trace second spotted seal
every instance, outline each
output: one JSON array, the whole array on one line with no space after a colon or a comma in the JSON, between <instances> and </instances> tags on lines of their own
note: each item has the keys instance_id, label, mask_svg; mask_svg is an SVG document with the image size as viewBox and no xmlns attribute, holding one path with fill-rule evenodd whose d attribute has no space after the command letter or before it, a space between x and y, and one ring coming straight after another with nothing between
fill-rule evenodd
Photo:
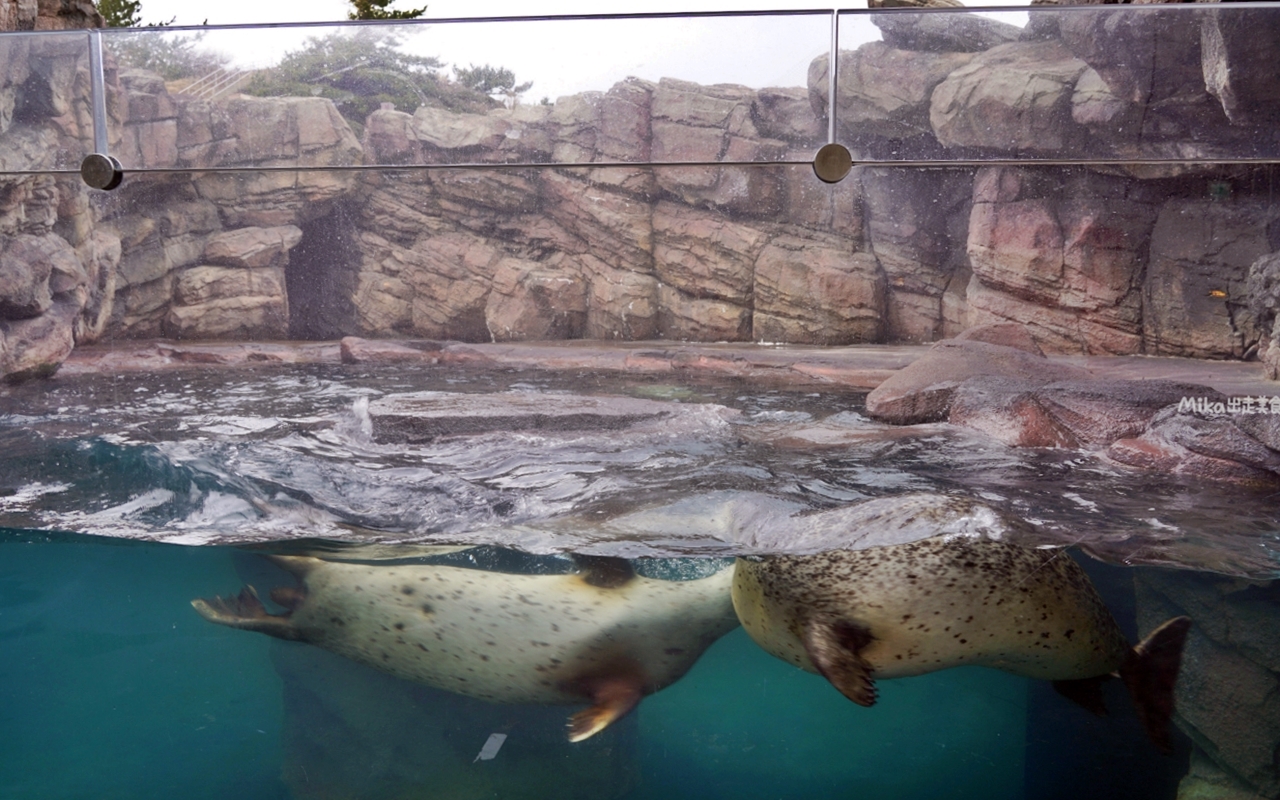
<instances>
[{"instance_id":1,"label":"second spotted seal","mask_svg":"<svg viewBox=\"0 0 1280 800\"><path fill-rule=\"evenodd\" d=\"M1132 648L1080 566L1060 549L1041 549L1017 544L979 530L945 534L894 544L804 554L741 558L737 562L732 594L735 609L746 631L766 651L801 668L821 674L849 699L868 707L876 701L875 679L911 676L965 664L994 667L1027 677L1051 680L1060 692L1096 712L1103 711L1100 682L1114 672L1125 680L1149 735L1161 750L1169 750L1168 725L1173 706L1172 691L1189 622L1184 616L1170 620ZM963 514L992 516L992 510L967 501L938 496L912 496L907 502L912 527L935 517L939 527L963 528L955 522ZM893 499L871 501L885 507L866 517L885 525L894 524Z\"/></svg>"}]
</instances>

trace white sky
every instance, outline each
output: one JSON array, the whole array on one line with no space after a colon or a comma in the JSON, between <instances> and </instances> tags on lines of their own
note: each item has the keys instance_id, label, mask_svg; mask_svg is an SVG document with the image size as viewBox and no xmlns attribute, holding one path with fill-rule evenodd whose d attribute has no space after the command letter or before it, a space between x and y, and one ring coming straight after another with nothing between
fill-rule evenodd
<instances>
[{"instance_id":1,"label":"white sky","mask_svg":"<svg viewBox=\"0 0 1280 800\"><path fill-rule=\"evenodd\" d=\"M653 80L669 76L706 84L724 82L756 86L803 86L811 58L829 49L829 15L793 17L445 24L420 24L405 28L411 35L403 46L408 51L437 56L452 65L489 64L511 68L520 81L534 81L526 99L552 98L591 89L602 90L631 75ZM399 0L392 8L429 7L424 19L544 14L806 9L821 7L808 0L595 0ZM344 21L350 6L345 0L142 0L141 15L145 23L174 19L176 25L222 25ZM258 31L209 31L202 46L229 54L237 66L267 67L287 51L300 47L308 37L325 34L324 28L275 28ZM878 38L878 31L863 18L842 26L842 48ZM998 14L1012 24L1025 25L1026 13L1014 12ZM1015 5L1015 0L983 0L983 5ZM852 0L841 7L865 7L865 0Z\"/></svg>"}]
</instances>

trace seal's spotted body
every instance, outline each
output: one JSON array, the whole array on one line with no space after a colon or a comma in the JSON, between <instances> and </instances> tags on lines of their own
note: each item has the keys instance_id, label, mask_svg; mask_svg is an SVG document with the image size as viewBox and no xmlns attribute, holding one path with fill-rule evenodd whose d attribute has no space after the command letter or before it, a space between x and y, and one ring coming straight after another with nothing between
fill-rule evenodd
<instances>
[{"instance_id":1,"label":"seal's spotted body","mask_svg":"<svg viewBox=\"0 0 1280 800\"><path fill-rule=\"evenodd\" d=\"M193 601L198 611L212 621L307 642L404 678L491 702L553 704L596 703L571 721L571 740L578 741L600 731L645 696L678 680L710 644L737 625L729 597L732 569L693 581L652 580L625 572L612 574L520 575L441 565L373 565L288 556L274 560L301 577L303 589L272 593L273 597L292 609L284 616L268 615L250 594L234 600Z\"/></svg>"},{"instance_id":2,"label":"seal's spotted body","mask_svg":"<svg viewBox=\"0 0 1280 800\"><path fill-rule=\"evenodd\" d=\"M877 678L904 677L965 664L992 666L1037 679L1079 679L1105 674L1117 669L1131 648L1080 567L1060 550L1037 550L983 538L932 539L895 546L738 562L732 599L746 630L768 652L809 671L818 671L805 650L803 629L813 620L844 621L867 630L871 640L859 652Z\"/></svg>"},{"instance_id":3,"label":"seal's spotted body","mask_svg":"<svg viewBox=\"0 0 1280 800\"><path fill-rule=\"evenodd\" d=\"M1166 622L1136 647L1131 648L1081 568L1062 551L1033 549L985 536L943 536L859 550L833 550L812 555L738 559L732 593L734 606L745 629L766 651L801 668L821 674L848 698L867 707L876 703L875 679L911 676L965 664L994 667L1027 677L1051 680L1060 692L1096 713L1105 713L1099 682L1117 670L1132 693L1140 716L1155 745L1169 752L1168 722L1173 712L1173 691L1189 620L1183 616Z\"/></svg>"}]
</instances>

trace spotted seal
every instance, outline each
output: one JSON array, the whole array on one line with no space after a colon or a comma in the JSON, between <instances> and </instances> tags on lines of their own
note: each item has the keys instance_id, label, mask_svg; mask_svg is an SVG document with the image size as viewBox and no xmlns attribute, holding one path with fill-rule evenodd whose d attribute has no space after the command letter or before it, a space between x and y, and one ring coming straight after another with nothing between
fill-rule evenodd
<instances>
[{"instance_id":1,"label":"spotted seal","mask_svg":"<svg viewBox=\"0 0 1280 800\"><path fill-rule=\"evenodd\" d=\"M252 587L245 587L237 597L193 600L196 611L212 622L312 644L406 679L496 703L569 704L588 702L590 707L569 717L569 741L588 739L631 710L644 697L682 678L709 645L738 625L730 600L731 567L696 580L668 581L637 576L625 559L581 558L579 572L556 575L513 574L444 564L360 563L347 554L339 560L306 556L270 556L298 578L300 587L273 589L271 599L287 609L283 614L268 614Z\"/></svg>"},{"instance_id":2,"label":"spotted seal","mask_svg":"<svg viewBox=\"0 0 1280 800\"><path fill-rule=\"evenodd\" d=\"M837 549L810 554L739 558L732 589L733 605L746 631L767 652L808 671L820 673L848 698L867 707L876 701L875 679L911 676L965 664L982 665L1052 682L1060 692L1097 713L1104 713L1100 682L1115 671L1126 681L1150 738L1163 750L1169 750L1168 723L1173 707L1172 691L1189 622L1184 616L1170 620L1132 648L1081 567L1061 549L1041 549L1011 542L977 529L861 549ZM941 497L930 507L940 520L973 511L972 505Z\"/></svg>"}]
</instances>

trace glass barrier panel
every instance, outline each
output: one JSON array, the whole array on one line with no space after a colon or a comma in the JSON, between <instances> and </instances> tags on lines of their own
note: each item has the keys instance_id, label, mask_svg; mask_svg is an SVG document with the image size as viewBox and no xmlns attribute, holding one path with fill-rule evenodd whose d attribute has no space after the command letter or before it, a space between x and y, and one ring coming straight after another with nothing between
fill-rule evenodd
<instances>
[{"instance_id":1,"label":"glass barrier panel","mask_svg":"<svg viewBox=\"0 0 1280 800\"><path fill-rule=\"evenodd\" d=\"M11 172L78 170L82 159L92 151L94 141L88 66L89 38L86 31L0 34L0 175Z\"/></svg>"},{"instance_id":2,"label":"glass barrier panel","mask_svg":"<svg viewBox=\"0 0 1280 800\"><path fill-rule=\"evenodd\" d=\"M1192 161L1274 159L1280 156L1275 120L1276 65L1269 44L1257 45L1259 32L1280 28L1280 8L1226 4L1208 9L1178 5L1037 8L1032 10L970 12L962 8L842 13L838 117L841 140L865 159L890 161L1014 159L1023 160ZM810 86L826 108L826 59L818 59ZM1130 173L1154 176L1160 164L1128 167ZM1160 172L1172 176L1188 169L1175 163Z\"/></svg>"},{"instance_id":3,"label":"glass barrier panel","mask_svg":"<svg viewBox=\"0 0 1280 800\"><path fill-rule=\"evenodd\" d=\"M830 14L811 14L675 18L478 21L164 31L111 32L106 46L123 68L122 90L139 115L126 123L125 150L120 157L126 168L279 167L484 163L695 162L768 162L809 159L826 136L808 109L803 77L813 54L830 45Z\"/></svg>"},{"instance_id":4,"label":"glass barrier panel","mask_svg":"<svg viewBox=\"0 0 1280 800\"><path fill-rule=\"evenodd\" d=\"M1280 213L1274 164L1113 163L1131 153L1237 152L1265 107L1233 67L1209 90L1204 52L1235 52L1237 7L1145 10L1110 7L972 13L897 11L843 15L836 122L859 164L838 184L822 183L806 160L824 138L829 14L684 20L745 52L750 24L812 26L785 65L724 58L733 74L685 71L640 46L683 41L675 19L587 20L105 32L113 142L128 169L115 191L90 190L75 175L6 173L0 239L0 678L12 690L0 720L0 797L459 797L743 800L758 797L982 798L1276 796L1280 643ZM1072 117L1085 72L1026 120L983 101L969 127L985 144L946 141L917 98L1005 53L1050 47L1111 78L1063 32L1096 18L1098 36L1162 37L1125 16L1169 26L1195 20L1203 83L1195 97L1163 84L1143 126L1104 128ZM454 84L467 75L522 97L473 110L417 104L316 80L355 73L371 62L334 61L302 88L255 96L232 70L224 93L198 96L227 59L168 78L146 54L224 52L249 41L284 86L281 56L317 41L337 50L387 32ZM603 43L630 59L618 69L576 55L542 69L497 33L558 30ZM664 125L719 136L718 164L687 150L657 165ZM1075 126L1062 137L1007 138L1041 112ZM1224 121L1180 129L1151 122L1218 102ZM926 55L949 67L926 92L907 67ZM1029 64L1011 81L1038 99L1050 81ZM34 125L15 110L10 122L62 142L56 120ZM875 80L916 104L866 99ZM1009 41L970 51L955 42L980 33ZM589 83L551 89L581 61ZM352 119L343 108L358 97L380 104ZM546 118L519 128L504 126L531 109ZM1265 3L1240 18L1265 31Z\"/></svg>"}]
</instances>

